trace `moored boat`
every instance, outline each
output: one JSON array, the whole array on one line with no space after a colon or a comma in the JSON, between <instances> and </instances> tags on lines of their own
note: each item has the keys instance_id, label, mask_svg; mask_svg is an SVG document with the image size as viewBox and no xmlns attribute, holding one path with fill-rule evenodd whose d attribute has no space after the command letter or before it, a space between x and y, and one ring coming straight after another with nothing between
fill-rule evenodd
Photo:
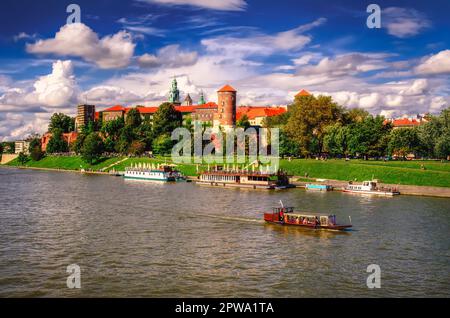
<instances>
[{"instance_id":1,"label":"moored boat","mask_svg":"<svg viewBox=\"0 0 450 318\"><path fill-rule=\"evenodd\" d=\"M353 226L350 224L338 224L336 219L336 215L329 215L312 213L302 212L295 212L293 207L282 207L280 208L273 208L273 211L270 213L264 213L264 220L269 223L285 226L296 226L304 228L314 229L331 230L338 231L347 230Z\"/></svg>"},{"instance_id":2,"label":"moored boat","mask_svg":"<svg viewBox=\"0 0 450 318\"><path fill-rule=\"evenodd\" d=\"M138 164L134 166L127 167L124 174L124 178L133 180L150 181L169 182L173 182L185 178L177 171L172 169L172 167L164 165L158 165L154 166L152 165Z\"/></svg>"},{"instance_id":3,"label":"moored boat","mask_svg":"<svg viewBox=\"0 0 450 318\"><path fill-rule=\"evenodd\" d=\"M373 180L374 181L365 181L361 184L354 184L351 182L344 188L343 192L363 194L379 195L384 196L391 196L398 195L401 193L395 188L391 188L379 187L377 186L377 182Z\"/></svg>"},{"instance_id":4,"label":"moored boat","mask_svg":"<svg viewBox=\"0 0 450 318\"><path fill-rule=\"evenodd\" d=\"M230 187L241 188L256 189L279 190L295 187L289 183L289 177L284 171L279 170L275 173L267 171L253 171L242 169L223 169L223 167L215 167L217 168L200 173L196 184L200 185L216 187Z\"/></svg>"},{"instance_id":5,"label":"moored boat","mask_svg":"<svg viewBox=\"0 0 450 318\"><path fill-rule=\"evenodd\" d=\"M305 187L307 190L324 191L332 191L333 189L334 188L330 185L322 184L306 184Z\"/></svg>"}]
</instances>

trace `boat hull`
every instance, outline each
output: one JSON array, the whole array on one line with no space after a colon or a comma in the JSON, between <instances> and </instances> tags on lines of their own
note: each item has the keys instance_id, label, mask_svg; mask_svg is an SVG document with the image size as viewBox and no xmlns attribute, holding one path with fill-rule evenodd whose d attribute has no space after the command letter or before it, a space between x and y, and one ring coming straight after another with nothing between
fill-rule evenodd
<instances>
[{"instance_id":1,"label":"boat hull","mask_svg":"<svg viewBox=\"0 0 450 318\"><path fill-rule=\"evenodd\" d=\"M207 182L197 181L196 184L202 186L214 187L227 188L239 188L259 190L273 190L280 189L282 188L275 186L277 185L263 185L243 184L232 183L214 182Z\"/></svg>"},{"instance_id":2,"label":"boat hull","mask_svg":"<svg viewBox=\"0 0 450 318\"><path fill-rule=\"evenodd\" d=\"M306 223L302 223L290 221L288 218L283 218L281 221L279 215L271 213L264 213L264 220L268 223L283 226L290 226L309 229L318 230L342 231L352 228L352 225L344 224L334 224L326 223L326 225L322 225L310 222ZM290 216L293 214L286 214Z\"/></svg>"},{"instance_id":3,"label":"boat hull","mask_svg":"<svg viewBox=\"0 0 450 318\"><path fill-rule=\"evenodd\" d=\"M295 224L278 221L264 220L266 221L266 223L278 225L283 226L290 226L294 227L305 228L315 230L323 230L338 231L342 231L350 229L353 225L342 225L330 226L326 226L307 224Z\"/></svg>"},{"instance_id":4,"label":"boat hull","mask_svg":"<svg viewBox=\"0 0 450 318\"><path fill-rule=\"evenodd\" d=\"M362 190L360 191L356 190L352 190L344 189L343 192L350 193L361 194L368 195L387 196L393 196L401 194L398 192L377 191L366 191Z\"/></svg>"},{"instance_id":5,"label":"boat hull","mask_svg":"<svg viewBox=\"0 0 450 318\"><path fill-rule=\"evenodd\" d=\"M152 178L138 177L124 176L124 179L131 180L144 181L155 182L172 182L176 181L175 178Z\"/></svg>"},{"instance_id":6,"label":"boat hull","mask_svg":"<svg viewBox=\"0 0 450 318\"><path fill-rule=\"evenodd\" d=\"M305 187L307 190L316 191L333 191L332 186L328 185L322 185L310 184L306 184Z\"/></svg>"}]
</instances>

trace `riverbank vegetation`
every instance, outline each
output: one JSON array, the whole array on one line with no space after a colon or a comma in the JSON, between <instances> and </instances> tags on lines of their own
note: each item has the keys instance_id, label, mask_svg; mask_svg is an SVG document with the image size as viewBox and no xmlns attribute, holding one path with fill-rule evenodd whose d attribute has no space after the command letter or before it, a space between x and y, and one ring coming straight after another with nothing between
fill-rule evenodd
<instances>
[{"instance_id":1,"label":"riverbank vegetation","mask_svg":"<svg viewBox=\"0 0 450 318\"><path fill-rule=\"evenodd\" d=\"M447 159L450 154L450 108L444 109L439 116L427 115L425 119L427 122L417 127L400 128L394 129L390 123L381 116L373 116L366 111L358 108L348 109L337 104L329 96L301 96L295 98L294 103L289 106L287 113L278 116L265 118L264 127L280 127L280 151L281 155L297 157L321 157L335 158L354 157L367 159L391 157L404 158L412 155L416 158L432 158Z\"/></svg>"},{"instance_id":2,"label":"riverbank vegetation","mask_svg":"<svg viewBox=\"0 0 450 318\"><path fill-rule=\"evenodd\" d=\"M81 156L52 156L48 155L41 159L37 161L27 157L22 163L19 159L19 157L13 160L6 164L8 166L37 168L50 169L73 170L79 170L83 169L87 170L100 171L105 168L117 162L121 159L120 157L108 158L101 157L97 162L92 164L86 163Z\"/></svg>"}]
</instances>

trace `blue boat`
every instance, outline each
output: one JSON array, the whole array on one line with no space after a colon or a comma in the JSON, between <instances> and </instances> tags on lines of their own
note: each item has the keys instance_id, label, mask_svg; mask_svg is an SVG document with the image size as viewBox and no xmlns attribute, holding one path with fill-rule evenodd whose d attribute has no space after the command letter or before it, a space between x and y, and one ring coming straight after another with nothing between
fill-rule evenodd
<instances>
[{"instance_id":1,"label":"blue boat","mask_svg":"<svg viewBox=\"0 0 450 318\"><path fill-rule=\"evenodd\" d=\"M306 189L310 190L325 191L329 191L333 190L333 187L331 185L317 184L306 184Z\"/></svg>"}]
</instances>

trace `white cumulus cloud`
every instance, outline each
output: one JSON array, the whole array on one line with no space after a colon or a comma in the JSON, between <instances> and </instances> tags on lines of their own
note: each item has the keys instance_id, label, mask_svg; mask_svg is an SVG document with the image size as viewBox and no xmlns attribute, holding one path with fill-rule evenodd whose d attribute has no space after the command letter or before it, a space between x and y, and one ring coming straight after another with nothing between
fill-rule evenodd
<instances>
[{"instance_id":1,"label":"white cumulus cloud","mask_svg":"<svg viewBox=\"0 0 450 318\"><path fill-rule=\"evenodd\" d=\"M109 35L101 38L89 27L81 23L75 23L62 26L53 39L40 40L32 44L27 44L27 52L37 54L53 54L61 56L73 56L82 58L87 61L94 63L101 68L106 69L122 68L128 66L134 53L135 46L129 33L125 31L121 31L113 35Z\"/></svg>"},{"instance_id":2,"label":"white cumulus cloud","mask_svg":"<svg viewBox=\"0 0 450 318\"><path fill-rule=\"evenodd\" d=\"M425 15L421 13L414 9L395 7L388 7L382 11L382 25L386 27L389 34L399 38L406 38L414 36L431 27L431 23Z\"/></svg>"},{"instance_id":3,"label":"white cumulus cloud","mask_svg":"<svg viewBox=\"0 0 450 318\"><path fill-rule=\"evenodd\" d=\"M197 52L193 51L192 52L180 50L179 45L170 45L159 49L156 55L148 54L141 55L138 59L138 64L142 67L148 67L148 68L164 66L167 67L176 67L187 66L195 64L198 58Z\"/></svg>"},{"instance_id":4,"label":"white cumulus cloud","mask_svg":"<svg viewBox=\"0 0 450 318\"><path fill-rule=\"evenodd\" d=\"M450 50L445 50L424 59L421 64L416 67L415 71L420 74L450 74Z\"/></svg>"}]
</instances>

